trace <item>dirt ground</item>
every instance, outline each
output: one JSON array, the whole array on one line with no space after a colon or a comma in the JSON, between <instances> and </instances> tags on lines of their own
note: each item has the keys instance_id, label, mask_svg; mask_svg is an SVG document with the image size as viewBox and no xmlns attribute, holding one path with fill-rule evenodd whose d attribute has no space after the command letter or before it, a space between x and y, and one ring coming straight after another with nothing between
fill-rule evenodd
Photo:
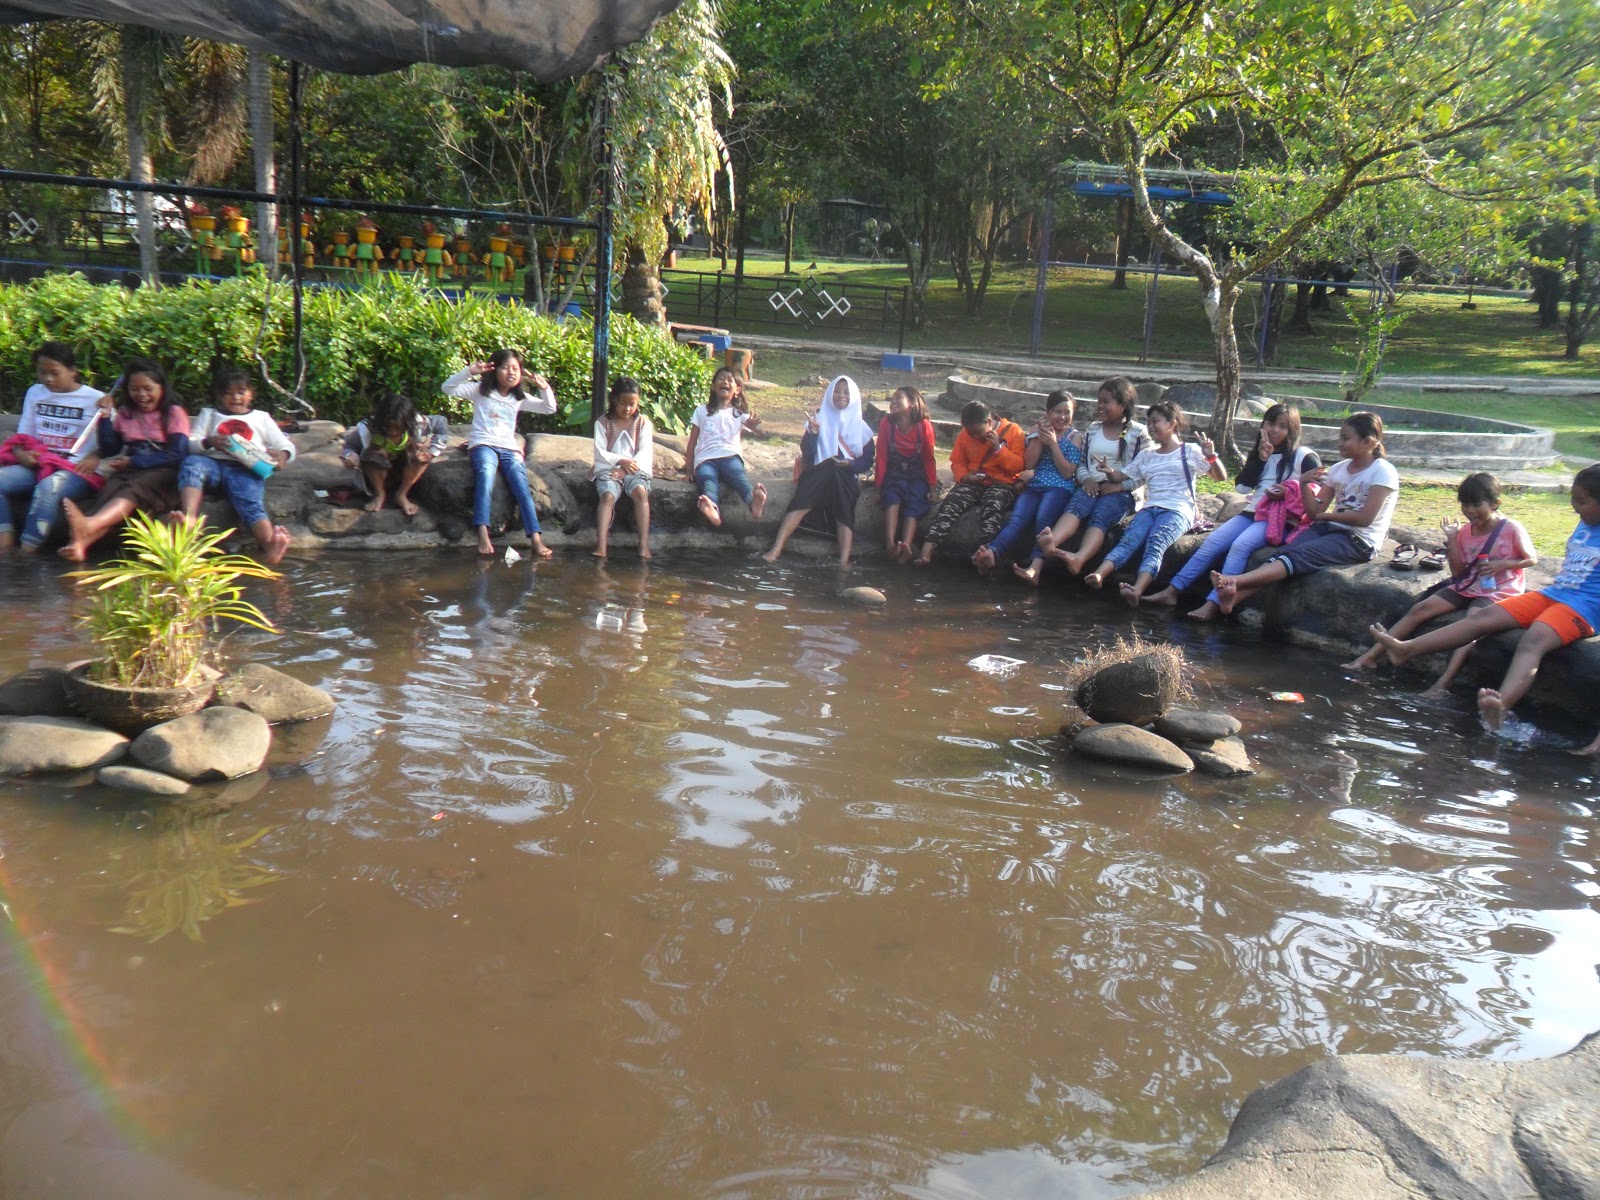
<instances>
[{"instance_id":1,"label":"dirt ground","mask_svg":"<svg viewBox=\"0 0 1600 1200\"><path fill-rule=\"evenodd\" d=\"M857 357L757 348L755 354L749 397L752 408L762 419L767 433L798 439L803 431L807 408L818 403L828 382L838 374L848 374L861 387L864 405L874 405L886 411L889 394L906 383L919 388L931 403L944 391L946 377L952 372L947 362L910 372L885 370L879 366L879 354Z\"/></svg>"}]
</instances>

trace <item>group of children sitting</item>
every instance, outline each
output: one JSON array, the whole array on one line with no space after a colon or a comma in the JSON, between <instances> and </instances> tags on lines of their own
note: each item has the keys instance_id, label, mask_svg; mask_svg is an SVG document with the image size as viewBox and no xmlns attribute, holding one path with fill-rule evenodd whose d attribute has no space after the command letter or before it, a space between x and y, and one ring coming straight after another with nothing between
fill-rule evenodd
<instances>
[{"instance_id":1,"label":"group of children sitting","mask_svg":"<svg viewBox=\"0 0 1600 1200\"><path fill-rule=\"evenodd\" d=\"M1382 420L1372 413L1352 413L1339 428L1338 461L1329 467L1300 442L1301 415L1288 404L1268 408L1235 486L1243 507L1216 527L1164 588L1150 593L1169 548L1197 525L1199 477L1226 478L1209 438L1185 442L1186 416L1176 404L1158 399L1137 422L1135 385L1120 375L1102 382L1087 430L1075 428L1075 398L1055 391L1031 432L976 402L966 404L950 458L953 486L940 502L934 428L917 388L896 389L875 432L864 419L859 386L840 375L809 413L795 469L796 488L765 559L775 561L804 522L835 534L842 564L852 556L859 488L868 475L878 490L886 552L896 562L926 565L963 514L978 509L981 542L971 561L985 575L1013 554L1015 576L1036 587L1047 562L1056 559L1094 589L1137 558L1136 578L1119 586L1126 603L1177 606L1191 586L1207 580L1211 589L1187 618L1210 621L1277 581L1331 567L1369 562L1383 545L1398 497L1398 474L1384 456ZM62 557L76 562L135 510L194 521L205 493L224 492L270 564L282 560L291 538L265 511L264 480L296 452L270 415L257 409L250 376L234 368L214 374L208 404L192 422L154 359L131 359L108 395L82 384L71 347L48 341L33 354L37 383L27 391L18 432L0 445L0 551L35 552L65 523ZM1600 464L1579 472L1570 493L1579 521L1556 582L1541 592L1525 592L1525 570L1537 560L1525 528L1499 513L1500 487L1488 473L1472 474L1457 489L1464 522L1444 524L1448 575L1389 630L1374 624L1375 646L1345 665L1354 670L1444 650L1456 651L1435 689L1447 688L1475 639L1510 627L1527 629L1501 688L1481 691L1479 705L1491 726L1526 693L1542 656L1600 628ZM519 412L554 413L554 391L513 349L503 349L443 381L443 393L471 403L472 520L480 554L494 554L490 512L494 479L505 480L535 554L548 559L515 427ZM361 478L374 512L391 500L408 515L418 511L411 492L448 445L445 418L421 413L410 399L390 394L343 437L340 460ZM606 415L595 425L592 478L598 495L596 556L605 557L616 507L625 494L632 503L640 557L648 559L654 434L636 381L621 377L610 388ZM701 516L720 526L724 484L760 519L768 496L743 467L742 434L760 428L736 372L721 367L691 419L683 474L695 482ZM1465 619L1405 641L1431 619L1463 611ZM1117 544L1083 574L1125 518ZM1258 567L1247 564L1262 546L1274 550Z\"/></svg>"}]
</instances>

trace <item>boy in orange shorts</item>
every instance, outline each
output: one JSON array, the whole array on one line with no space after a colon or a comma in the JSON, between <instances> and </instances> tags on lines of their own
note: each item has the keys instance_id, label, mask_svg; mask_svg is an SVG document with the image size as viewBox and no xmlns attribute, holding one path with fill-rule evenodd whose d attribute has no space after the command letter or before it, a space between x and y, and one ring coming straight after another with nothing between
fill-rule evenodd
<instances>
[{"instance_id":1,"label":"boy in orange shorts","mask_svg":"<svg viewBox=\"0 0 1600 1200\"><path fill-rule=\"evenodd\" d=\"M1525 630L1499 689L1481 688L1477 702L1485 724L1492 730L1498 730L1506 712L1522 699L1531 685L1544 656L1551 651L1595 634L1600 624L1600 463L1581 470L1571 486L1570 503L1580 522L1568 541L1564 563L1551 587L1504 599L1492 606L1474 610L1459 621L1406 641L1395 638L1377 623L1370 630L1396 666L1420 655L1450 650L1491 634L1519 627Z\"/></svg>"}]
</instances>

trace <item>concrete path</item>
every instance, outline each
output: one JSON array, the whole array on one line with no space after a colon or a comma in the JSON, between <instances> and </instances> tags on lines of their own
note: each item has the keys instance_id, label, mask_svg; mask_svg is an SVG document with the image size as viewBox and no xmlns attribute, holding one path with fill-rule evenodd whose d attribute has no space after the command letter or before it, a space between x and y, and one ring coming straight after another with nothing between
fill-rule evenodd
<instances>
[{"instance_id":1,"label":"concrete path","mask_svg":"<svg viewBox=\"0 0 1600 1200\"><path fill-rule=\"evenodd\" d=\"M1048 355L1035 359L1024 354L987 351L979 348L941 347L911 349L920 367L958 364L1006 374L1035 375L1065 372L1095 376L1134 372L1164 381L1211 382L1216 376L1212 364L1178 361L1154 361L1143 366L1126 359ZM1446 392L1483 391L1556 396L1600 396L1600 378L1550 378L1535 376L1385 374L1377 387ZM737 344L751 348L877 359L883 350L853 344L741 333L736 335ZM1246 367L1243 373L1245 382L1288 384L1298 383L1334 387L1342 383L1339 372L1311 370L1257 369Z\"/></svg>"}]
</instances>

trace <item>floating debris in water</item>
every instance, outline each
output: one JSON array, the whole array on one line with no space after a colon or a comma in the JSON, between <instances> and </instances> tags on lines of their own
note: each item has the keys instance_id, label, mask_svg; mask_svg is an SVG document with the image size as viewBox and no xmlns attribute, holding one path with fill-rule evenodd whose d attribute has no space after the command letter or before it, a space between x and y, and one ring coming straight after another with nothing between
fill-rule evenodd
<instances>
[{"instance_id":1,"label":"floating debris in water","mask_svg":"<svg viewBox=\"0 0 1600 1200\"><path fill-rule=\"evenodd\" d=\"M1008 678L1015 674L1023 667L1027 665L1026 661L1001 655L985 654L974 658L967 663L970 668L997 678Z\"/></svg>"},{"instance_id":2,"label":"floating debris in water","mask_svg":"<svg viewBox=\"0 0 1600 1200\"><path fill-rule=\"evenodd\" d=\"M522 555L513 547L507 546L505 550L504 559L505 564L509 566L514 564L522 559Z\"/></svg>"},{"instance_id":3,"label":"floating debris in water","mask_svg":"<svg viewBox=\"0 0 1600 1200\"><path fill-rule=\"evenodd\" d=\"M1302 693L1287 691L1276 691L1269 694L1269 699L1276 702L1287 703L1304 703L1305 699Z\"/></svg>"}]
</instances>

